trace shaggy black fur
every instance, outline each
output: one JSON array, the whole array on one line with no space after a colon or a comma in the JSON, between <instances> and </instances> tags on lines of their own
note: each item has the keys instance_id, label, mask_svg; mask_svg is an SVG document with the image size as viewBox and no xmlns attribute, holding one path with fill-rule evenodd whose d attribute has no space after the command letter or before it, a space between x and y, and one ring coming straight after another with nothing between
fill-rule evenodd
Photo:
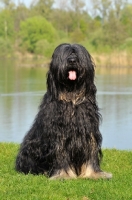
<instances>
[{"instance_id":1,"label":"shaggy black fur","mask_svg":"<svg viewBox=\"0 0 132 200\"><path fill-rule=\"evenodd\" d=\"M54 178L74 178L78 177L91 178L111 178L111 174L109 174L100 170L100 162L102 154L101 149L102 136L99 130L100 116L98 106L96 100L96 88L94 82L94 64L89 53L87 51L83 46L76 44L61 44L54 51L47 76L47 91L43 98L39 111L31 128L25 137L21 145L16 161L16 170L20 171L20 172L36 174L44 174L49 177Z\"/></svg>"}]
</instances>

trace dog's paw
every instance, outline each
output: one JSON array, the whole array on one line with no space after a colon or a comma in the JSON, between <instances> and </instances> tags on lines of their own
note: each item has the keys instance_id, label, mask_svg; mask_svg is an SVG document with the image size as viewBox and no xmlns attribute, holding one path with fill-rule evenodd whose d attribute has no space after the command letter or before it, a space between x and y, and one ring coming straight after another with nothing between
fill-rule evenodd
<instances>
[{"instance_id":1,"label":"dog's paw","mask_svg":"<svg viewBox=\"0 0 132 200\"><path fill-rule=\"evenodd\" d=\"M50 177L50 180L55 180L60 179L58 180L71 179L76 179L76 174L70 169L66 171L62 169L62 170L57 171L54 175Z\"/></svg>"},{"instance_id":2,"label":"dog's paw","mask_svg":"<svg viewBox=\"0 0 132 200\"><path fill-rule=\"evenodd\" d=\"M98 173L97 174L97 178L107 179L111 179L112 178L112 174L110 173L104 172L100 172Z\"/></svg>"},{"instance_id":3,"label":"dog's paw","mask_svg":"<svg viewBox=\"0 0 132 200\"><path fill-rule=\"evenodd\" d=\"M95 172L93 171L92 173L88 173L82 174L79 176L80 178L89 179L111 179L112 178L112 174L111 173L103 172Z\"/></svg>"}]
</instances>

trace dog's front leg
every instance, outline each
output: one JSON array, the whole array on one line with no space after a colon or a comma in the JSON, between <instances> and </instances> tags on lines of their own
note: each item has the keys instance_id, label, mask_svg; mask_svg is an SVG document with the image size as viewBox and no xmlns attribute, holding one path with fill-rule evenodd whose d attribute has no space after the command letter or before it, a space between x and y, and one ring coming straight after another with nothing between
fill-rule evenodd
<instances>
[{"instance_id":1,"label":"dog's front leg","mask_svg":"<svg viewBox=\"0 0 132 200\"><path fill-rule=\"evenodd\" d=\"M91 132L91 137L90 144L92 148L91 149L89 159L86 163L83 164L81 168L81 172L79 177L81 178L85 178L100 179L98 178L108 179L112 178L112 174L111 173L103 172L100 168L99 150L99 149L93 134Z\"/></svg>"},{"instance_id":2,"label":"dog's front leg","mask_svg":"<svg viewBox=\"0 0 132 200\"><path fill-rule=\"evenodd\" d=\"M62 180L65 179L76 179L77 177L77 176L73 169L69 167L66 171L65 169L57 170L50 178L51 180L62 179Z\"/></svg>"}]
</instances>

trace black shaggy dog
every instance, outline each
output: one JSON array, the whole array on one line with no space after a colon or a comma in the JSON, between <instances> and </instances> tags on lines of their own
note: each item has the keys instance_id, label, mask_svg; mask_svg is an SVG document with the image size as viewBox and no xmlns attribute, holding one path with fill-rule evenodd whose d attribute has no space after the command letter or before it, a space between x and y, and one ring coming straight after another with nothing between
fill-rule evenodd
<instances>
[{"instance_id":1,"label":"black shaggy dog","mask_svg":"<svg viewBox=\"0 0 132 200\"><path fill-rule=\"evenodd\" d=\"M112 178L111 174L104 172L100 169L100 162L102 154L101 151L101 147L102 137L99 128L100 116L98 106L96 100L96 87L94 84L94 63L93 63L90 55L84 47L78 44L61 44L54 51L47 76L47 91L43 98L39 111L31 128L25 137L21 145L16 161L16 170L24 173L43 174L53 179L64 179L81 177L79 178Z\"/></svg>"}]
</instances>

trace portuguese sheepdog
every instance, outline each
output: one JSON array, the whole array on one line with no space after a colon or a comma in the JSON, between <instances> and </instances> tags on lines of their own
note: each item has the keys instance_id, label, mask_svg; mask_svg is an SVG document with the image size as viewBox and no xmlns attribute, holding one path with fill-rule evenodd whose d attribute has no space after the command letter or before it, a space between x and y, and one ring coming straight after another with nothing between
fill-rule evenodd
<instances>
[{"instance_id":1,"label":"portuguese sheepdog","mask_svg":"<svg viewBox=\"0 0 132 200\"><path fill-rule=\"evenodd\" d=\"M111 173L103 172L100 168L100 163L102 156L101 148L102 138L99 128L101 117L96 100L96 87L94 83L95 66L89 53L84 47L78 44L69 44L65 43L58 46L54 51L47 75L47 91L44 96L37 115L31 128L26 135L20 147L20 149L16 159L16 170L25 174L31 173L34 174L43 174L51 179L62 179L91 178L95 179L102 178L110 179L113 175Z\"/></svg>"}]
</instances>

